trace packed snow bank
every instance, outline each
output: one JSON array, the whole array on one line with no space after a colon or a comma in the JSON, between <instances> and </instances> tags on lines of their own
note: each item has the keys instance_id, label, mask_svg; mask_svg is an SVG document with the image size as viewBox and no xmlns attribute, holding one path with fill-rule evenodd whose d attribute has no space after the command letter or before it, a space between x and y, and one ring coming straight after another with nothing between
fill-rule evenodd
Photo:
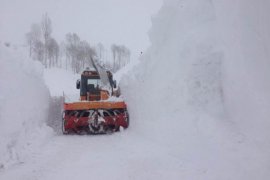
<instances>
[{"instance_id":1,"label":"packed snow bank","mask_svg":"<svg viewBox=\"0 0 270 180\"><path fill-rule=\"evenodd\" d=\"M163 146L170 147L170 150L159 159L161 164L166 163L172 170L176 166L169 163L165 157L175 157L179 161L178 165L179 172L175 172L175 179L267 179L270 175L268 169L270 165L269 128L269 96L269 64L268 60L269 44L269 31L264 30L265 24L270 25L266 17L268 6L263 8L264 4L269 5L266 1L260 4L260 8L251 14L248 9L253 7L251 1L241 8L247 1L239 1L236 8L230 9L231 5L236 3L232 1L188 0L167 0L153 21L153 26L149 34L152 45L142 58L142 62L123 78L120 84L128 103L131 119L130 131L133 131ZM256 26L261 27L260 31L246 28ZM245 18L247 17L254 19L250 22ZM227 20L228 12L232 12ZM232 23L236 20L240 25Z\"/></svg>"},{"instance_id":2,"label":"packed snow bank","mask_svg":"<svg viewBox=\"0 0 270 180\"><path fill-rule=\"evenodd\" d=\"M6 47L0 44L0 125L0 167L3 168L15 163L23 163L31 153L35 151L35 148L41 145L44 141L52 132L50 128L45 123L47 119L47 112L49 104L49 93L47 87L43 84L42 73L43 68L40 63L24 58L24 55L15 50L11 47Z\"/></svg>"}]
</instances>

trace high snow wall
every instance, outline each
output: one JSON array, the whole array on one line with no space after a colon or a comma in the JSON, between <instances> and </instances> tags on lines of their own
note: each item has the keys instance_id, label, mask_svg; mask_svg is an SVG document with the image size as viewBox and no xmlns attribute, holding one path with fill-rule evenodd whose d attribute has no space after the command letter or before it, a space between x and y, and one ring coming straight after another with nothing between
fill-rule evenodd
<instances>
[{"instance_id":1,"label":"high snow wall","mask_svg":"<svg viewBox=\"0 0 270 180\"><path fill-rule=\"evenodd\" d=\"M6 47L0 43L0 155L0 169L5 168L14 163L23 163L24 161L37 147L42 145L44 139L50 135L52 131L45 123L47 119L49 102L49 93L47 88L44 84L42 77L42 72L43 68L41 64L33 61L27 58L21 53L16 50L12 47Z\"/></svg>"},{"instance_id":2,"label":"high snow wall","mask_svg":"<svg viewBox=\"0 0 270 180\"><path fill-rule=\"evenodd\" d=\"M230 117L237 123L239 128L247 135L261 145L264 146L270 142L270 135L269 131L270 127L270 80L270 24L269 17L270 1L266 0L252 1L254 0L241 0L239 1L228 0L224 1L214 1L215 8L219 30L219 36L223 43L223 50L225 57L224 62L223 85L226 109Z\"/></svg>"},{"instance_id":3,"label":"high snow wall","mask_svg":"<svg viewBox=\"0 0 270 180\"><path fill-rule=\"evenodd\" d=\"M181 1L172 0L166 1L156 17L152 21L152 27L149 34L152 45L144 55L141 64L135 67L131 76L123 80L122 85L123 90L132 106L131 113L137 119L145 118L146 115L150 120L150 124L157 120L165 121L173 115L180 116L176 119L186 119L185 115L188 114L188 118L192 114L196 116L201 113L219 118L223 116L222 68L223 54L216 36L216 20L213 5L209 0L191 1ZM147 107L142 109L142 104ZM163 118L155 118L158 116Z\"/></svg>"},{"instance_id":4,"label":"high snow wall","mask_svg":"<svg viewBox=\"0 0 270 180\"><path fill-rule=\"evenodd\" d=\"M182 179L265 179L270 176L268 169L270 165L270 132L270 110L270 80L269 44L270 40L269 1L263 0L258 1L246 0L235 1L231 0L226 1L212 0L165 0L163 6L152 21L152 27L149 34L152 45L143 56L140 64L136 66L121 81L122 90L127 100L131 117L131 123L130 130L140 134L171 149L167 154L171 154L182 163L177 178Z\"/></svg>"}]
</instances>

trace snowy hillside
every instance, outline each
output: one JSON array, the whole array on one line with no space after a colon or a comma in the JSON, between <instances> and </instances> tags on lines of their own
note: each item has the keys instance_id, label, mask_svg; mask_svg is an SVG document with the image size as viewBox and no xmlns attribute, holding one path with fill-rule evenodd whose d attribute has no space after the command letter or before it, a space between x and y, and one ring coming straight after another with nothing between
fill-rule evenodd
<instances>
[{"instance_id":1,"label":"snowy hillside","mask_svg":"<svg viewBox=\"0 0 270 180\"><path fill-rule=\"evenodd\" d=\"M163 179L206 180L265 180L269 178L270 156L270 110L270 70L269 54L270 42L270 26L268 18L270 3L266 0L255 1L249 0L232 1L204 0L165 0L162 7L152 21L152 27L148 33L152 44L139 60L123 69L115 76L119 82L130 112L130 127L122 132L109 135L91 136L63 135L59 133L61 118L62 91L79 96L74 83L79 76L64 70L54 69L46 70L42 78L42 69L38 63L25 61L22 55L14 56L11 48L0 47L0 123L0 153L5 155L0 157L1 168L0 179L46 180L59 179ZM54 99L50 99L46 85ZM14 112L14 106L19 110Z\"/></svg>"}]
</instances>

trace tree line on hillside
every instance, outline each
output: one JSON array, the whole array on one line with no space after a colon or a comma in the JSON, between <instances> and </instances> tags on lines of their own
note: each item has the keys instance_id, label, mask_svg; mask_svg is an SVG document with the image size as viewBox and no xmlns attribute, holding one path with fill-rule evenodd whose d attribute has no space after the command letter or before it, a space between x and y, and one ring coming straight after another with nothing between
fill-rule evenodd
<instances>
[{"instance_id":1,"label":"tree line on hillside","mask_svg":"<svg viewBox=\"0 0 270 180\"><path fill-rule=\"evenodd\" d=\"M52 36L52 23L50 19L46 13L42 17L41 23L35 23L31 25L30 31L26 33L26 37L27 43L29 47L29 55L32 59L40 61L46 68L57 67L67 68L65 69L71 68L73 72L78 73L86 67L92 66L91 61L92 57L103 62L101 63L107 68L115 72L127 64L130 60L131 52L126 46L113 44L110 49L112 58L108 57L108 53L106 49L103 44L99 43L95 46L91 46L87 41L81 40L79 36L75 33L67 33L65 37L65 41L59 44Z\"/></svg>"}]
</instances>

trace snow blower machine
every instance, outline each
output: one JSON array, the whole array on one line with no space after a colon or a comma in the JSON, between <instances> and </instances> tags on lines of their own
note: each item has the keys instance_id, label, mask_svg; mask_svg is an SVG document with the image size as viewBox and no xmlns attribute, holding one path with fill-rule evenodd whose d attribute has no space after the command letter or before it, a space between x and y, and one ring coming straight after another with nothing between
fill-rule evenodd
<instances>
[{"instance_id":1,"label":"snow blower machine","mask_svg":"<svg viewBox=\"0 0 270 180\"><path fill-rule=\"evenodd\" d=\"M120 91L119 88L116 88L116 83L111 72L102 68L101 66L96 66L92 60L94 68L87 68L83 71L81 75L81 79L77 81L76 85L77 89L80 89L80 100L78 101L66 102L64 97L64 102L62 122L62 128L63 134L68 134L72 133L81 134L97 134L112 133L118 131L123 128L123 129L128 128L129 124L129 117L126 104L120 95Z\"/></svg>"}]
</instances>

